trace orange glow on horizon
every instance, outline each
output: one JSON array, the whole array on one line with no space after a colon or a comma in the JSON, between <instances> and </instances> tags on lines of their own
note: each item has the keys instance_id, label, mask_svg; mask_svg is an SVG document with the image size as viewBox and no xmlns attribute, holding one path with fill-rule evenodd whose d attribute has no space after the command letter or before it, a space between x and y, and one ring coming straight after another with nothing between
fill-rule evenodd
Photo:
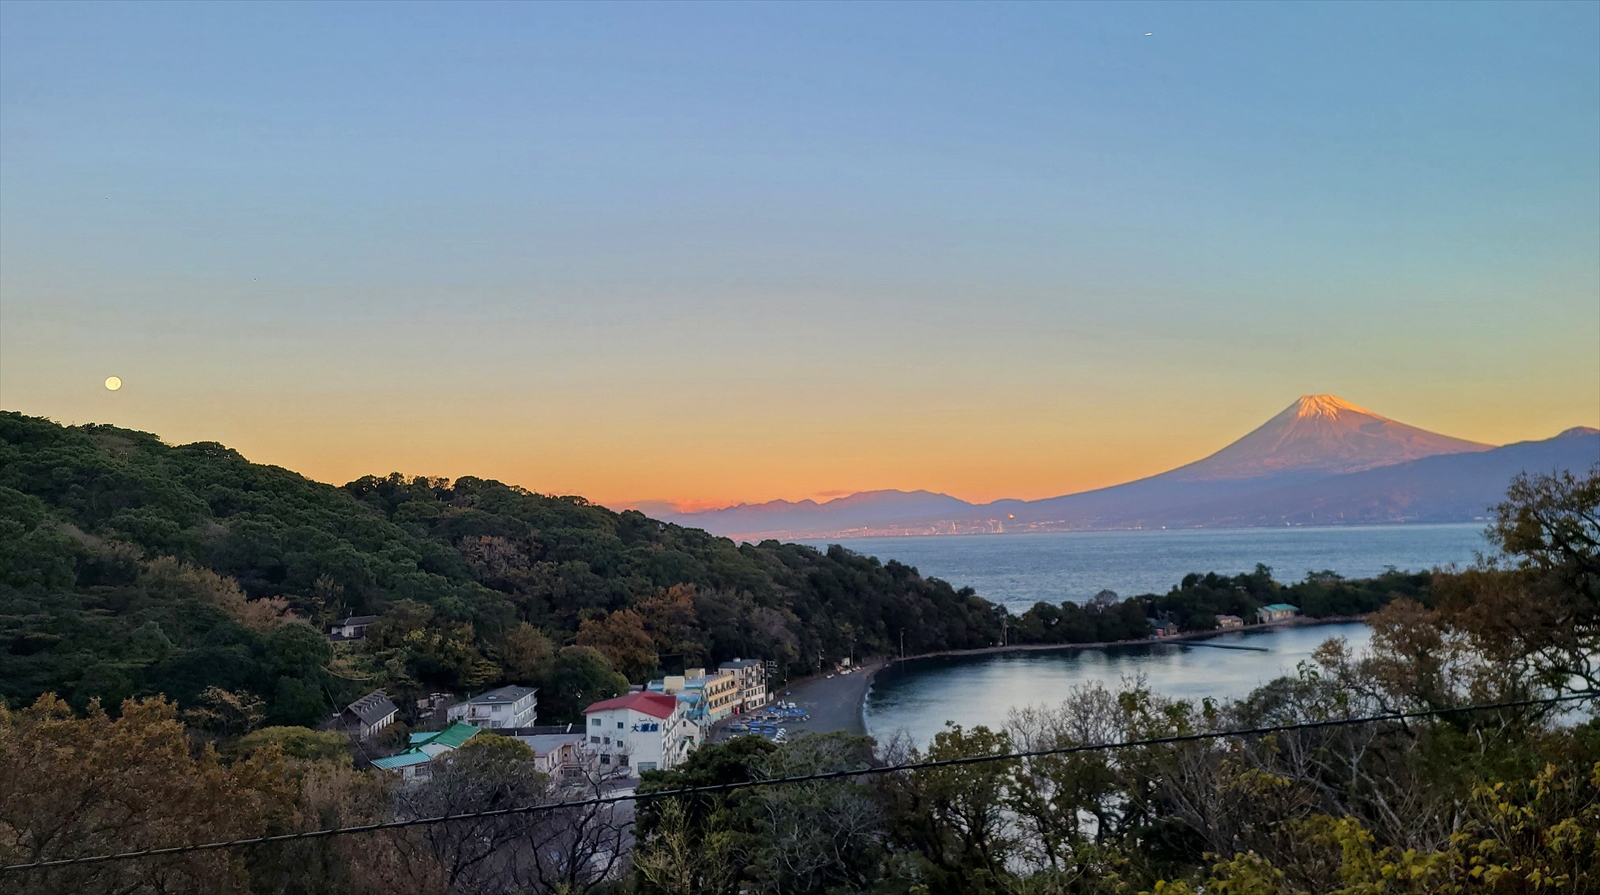
<instances>
[{"instance_id":1,"label":"orange glow on horizon","mask_svg":"<svg viewBox=\"0 0 1600 895\"><path fill-rule=\"evenodd\" d=\"M873 490L931 491L979 504L999 499L1039 499L1119 484L1168 470L1206 456L1255 428L1289 402L1281 393L1186 410L1181 403L1136 415L1115 407L1089 405L1023 420L975 412L960 420L910 414L879 420L818 421L806 432L758 418L726 421L720 438L709 438L692 415L637 429L627 424L557 426L563 438L541 437L546 426L510 425L510 417L477 419L439 409L443 423L418 430L412 415L318 413L287 421L239 411L236 403L221 397L211 406L159 401L143 393L113 395L100 388L102 399L61 421L104 422L155 432L171 444L213 440L234 447L254 462L279 465L332 485L397 470L407 475L493 478L549 495L579 495L608 508L687 512L781 499L822 503L854 493ZM1466 407L1437 418L1362 395L1361 403L1387 416L1441 433L1496 444L1549 437L1570 426L1600 423L1575 416L1558 403L1523 402L1517 415L1502 407L1499 419L1485 420Z\"/></svg>"}]
</instances>

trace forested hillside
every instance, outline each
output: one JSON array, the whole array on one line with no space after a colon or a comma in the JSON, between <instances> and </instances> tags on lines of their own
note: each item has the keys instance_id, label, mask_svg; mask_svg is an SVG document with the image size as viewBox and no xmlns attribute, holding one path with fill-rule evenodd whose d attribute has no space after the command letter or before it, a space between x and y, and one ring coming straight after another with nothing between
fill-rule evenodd
<instances>
[{"instance_id":1,"label":"forested hillside","mask_svg":"<svg viewBox=\"0 0 1600 895\"><path fill-rule=\"evenodd\" d=\"M604 779L552 778L525 744L486 731L436 760L428 779L410 782L353 767L339 735L285 727L220 738L161 697L124 702L119 713L77 712L51 696L15 712L0 702L0 869L11 890L50 895L108 891L170 895L339 892L354 895L886 895L1492 895L1600 891L1600 672L1600 466L1587 474L1518 478L1490 529L1501 561L1431 576L1428 605L1399 597L1369 617L1371 643L1358 653L1343 639L1328 640L1290 673L1239 699L1174 700L1132 679L1113 689L1092 681L1058 691L1059 700L1012 712L1001 726L945 727L925 747L840 734L801 734L780 742L748 735L701 747L675 768L642 772L637 802L617 802ZM1195 576L1167 596L1204 605L1283 592L1265 576ZM141 850L355 825L348 834L177 854L129 856ZM16 867L97 854L130 858L72 865ZM1383 576L1367 592L1403 592L1407 576ZM1336 604L1342 584L1312 581Z\"/></svg>"},{"instance_id":2,"label":"forested hillside","mask_svg":"<svg viewBox=\"0 0 1600 895\"><path fill-rule=\"evenodd\" d=\"M81 708L94 696L113 707L126 697L162 693L226 726L229 713L264 714L268 723L312 723L340 699L380 685L399 695L441 688L480 688L504 681L540 685L542 717L570 713L583 701L655 672L751 656L780 660L798 673L844 657L893 650L924 651L988 646L999 638L999 615L986 601L900 564L773 541L746 546L630 512L615 513L575 497L549 497L490 480L370 477L336 488L283 469L253 463L218 443L166 446L155 435L107 426L64 427L44 419L3 412L0 416L0 689L13 706L53 690ZM363 651L334 656L320 625L351 614L382 614Z\"/></svg>"}]
</instances>

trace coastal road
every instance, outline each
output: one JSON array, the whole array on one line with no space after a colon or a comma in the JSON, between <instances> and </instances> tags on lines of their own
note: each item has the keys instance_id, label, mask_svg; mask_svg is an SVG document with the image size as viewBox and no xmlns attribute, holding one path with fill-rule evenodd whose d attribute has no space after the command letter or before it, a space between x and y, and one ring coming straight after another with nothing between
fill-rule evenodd
<instances>
[{"instance_id":1,"label":"coastal road","mask_svg":"<svg viewBox=\"0 0 1600 895\"><path fill-rule=\"evenodd\" d=\"M791 736L804 732L819 733L841 731L859 735L865 733L862 717L862 708L873 674L883 666L883 662L872 662L847 675L836 675L831 678L818 677L799 682L787 688L787 696L784 690L777 690L775 699L793 702L811 716L807 722L784 724Z\"/></svg>"}]
</instances>

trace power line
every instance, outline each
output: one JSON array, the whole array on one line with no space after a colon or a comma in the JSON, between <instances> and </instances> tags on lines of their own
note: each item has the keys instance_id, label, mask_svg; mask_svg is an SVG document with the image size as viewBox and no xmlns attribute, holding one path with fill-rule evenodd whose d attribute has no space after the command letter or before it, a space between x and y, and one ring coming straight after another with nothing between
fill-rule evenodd
<instances>
[{"instance_id":1,"label":"power line","mask_svg":"<svg viewBox=\"0 0 1600 895\"><path fill-rule=\"evenodd\" d=\"M356 834L473 819L499 817L732 791L738 790L996 762L1239 737L1426 718L1459 713L1550 705L1575 700L1596 698L1597 692L1587 691L1562 696L1326 720L1182 734L1119 742L1088 744L835 771L785 777L750 780L650 792L617 795L409 819L329 829L44 861L0 867L0 872L20 872L207 851Z\"/></svg>"}]
</instances>

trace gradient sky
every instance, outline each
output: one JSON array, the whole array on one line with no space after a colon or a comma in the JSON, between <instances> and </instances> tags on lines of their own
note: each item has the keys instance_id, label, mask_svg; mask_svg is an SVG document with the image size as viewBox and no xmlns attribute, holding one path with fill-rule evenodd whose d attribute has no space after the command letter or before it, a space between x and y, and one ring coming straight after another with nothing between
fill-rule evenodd
<instances>
[{"instance_id":1,"label":"gradient sky","mask_svg":"<svg viewBox=\"0 0 1600 895\"><path fill-rule=\"evenodd\" d=\"M473 474L602 501L800 499L875 488L931 488L974 500L1055 495L1159 472L1220 448L1305 393L1332 393L1422 428L1498 444L1600 423L1600 4L593 4L31 4L0 4L0 407L69 422L107 422L156 432L172 443L211 439L332 483L371 473Z\"/></svg>"}]
</instances>

